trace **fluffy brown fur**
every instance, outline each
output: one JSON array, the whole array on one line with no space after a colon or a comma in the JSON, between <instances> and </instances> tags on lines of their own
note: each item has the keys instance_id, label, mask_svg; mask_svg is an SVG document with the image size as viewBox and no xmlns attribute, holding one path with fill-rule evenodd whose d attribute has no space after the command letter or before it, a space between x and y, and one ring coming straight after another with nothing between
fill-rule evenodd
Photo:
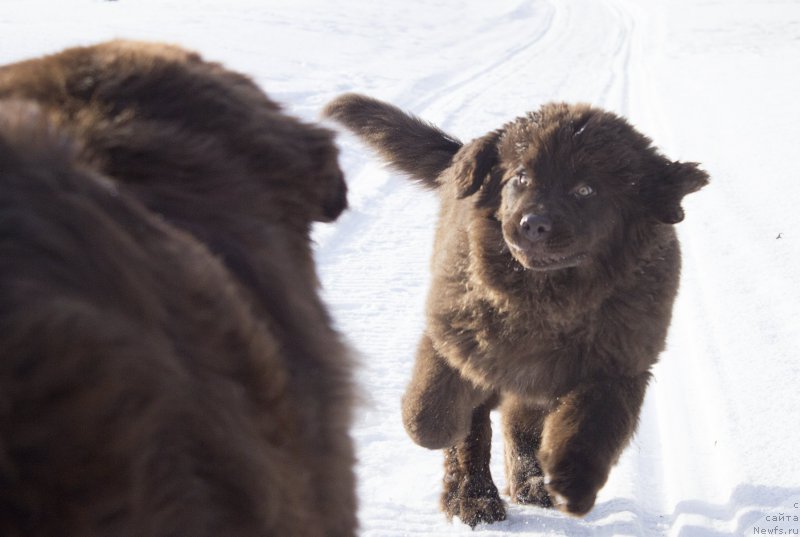
<instances>
[{"instance_id":1,"label":"fluffy brown fur","mask_svg":"<svg viewBox=\"0 0 800 537\"><path fill-rule=\"evenodd\" d=\"M705 185L708 177L693 163L670 162L653 148L651 141L614 114L584 105L549 104L463 146L450 136L392 106L351 93L329 103L324 113L348 127L376 149L389 163L441 194L441 211L436 234L426 328L419 347L412 379L403 400L403 421L412 440L427 448L446 450L443 510L471 525L504 519L506 512L489 473L490 411L499 401L503 420L509 493L513 502L559 507L570 514L583 515L590 510L612 467L634 432L653 364L664 346L680 271L679 245L672 225L682 220L681 198Z\"/></svg>"},{"instance_id":2,"label":"fluffy brown fur","mask_svg":"<svg viewBox=\"0 0 800 537\"><path fill-rule=\"evenodd\" d=\"M318 296L309 236L312 221L333 221L346 206L346 192L330 132L288 117L247 78L174 46L112 41L0 68L0 283L3 297L0 324L0 530L3 535L235 535L350 536L356 529L352 444L349 435L351 396L350 359Z\"/></svg>"}]
</instances>

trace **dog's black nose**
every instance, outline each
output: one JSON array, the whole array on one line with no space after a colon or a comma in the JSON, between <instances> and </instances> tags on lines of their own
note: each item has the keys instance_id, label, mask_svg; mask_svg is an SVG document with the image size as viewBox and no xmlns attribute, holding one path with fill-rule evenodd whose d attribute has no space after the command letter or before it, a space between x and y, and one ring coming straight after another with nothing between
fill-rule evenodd
<instances>
[{"instance_id":1,"label":"dog's black nose","mask_svg":"<svg viewBox=\"0 0 800 537\"><path fill-rule=\"evenodd\" d=\"M520 228L523 234L530 242L538 242L547 238L552 229L552 222L549 217L532 214L525 214L520 221Z\"/></svg>"}]
</instances>

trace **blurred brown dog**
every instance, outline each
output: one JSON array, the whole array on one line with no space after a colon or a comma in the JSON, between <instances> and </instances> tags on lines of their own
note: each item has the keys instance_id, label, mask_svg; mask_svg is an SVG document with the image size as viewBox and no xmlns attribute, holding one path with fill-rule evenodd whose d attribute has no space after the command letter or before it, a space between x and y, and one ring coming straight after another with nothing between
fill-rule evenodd
<instances>
[{"instance_id":1,"label":"blurred brown dog","mask_svg":"<svg viewBox=\"0 0 800 537\"><path fill-rule=\"evenodd\" d=\"M319 298L309 236L312 221L333 221L346 206L346 191L330 131L289 118L247 78L176 47L118 41L0 67L0 341L0 534L11 536L65 535L352 536L357 528L352 449L349 433L351 398L350 357Z\"/></svg>"},{"instance_id":2,"label":"blurred brown dog","mask_svg":"<svg viewBox=\"0 0 800 537\"><path fill-rule=\"evenodd\" d=\"M418 349L413 377L403 400L404 425L415 442L430 449L446 449L443 510L470 525L505 519L505 509L488 470L491 438L489 411L499 403L503 414L507 480L512 501L548 506L554 503L571 515L588 513L611 468L634 432L653 364L664 346L680 271L679 245L672 225L682 220L681 198L705 185L708 177L693 163L670 162L653 148L651 141L614 114L584 105L550 104L466 144L388 104L350 93L329 103L324 113L354 131L394 166L440 194L441 206L434 251L427 328Z\"/></svg>"}]
</instances>

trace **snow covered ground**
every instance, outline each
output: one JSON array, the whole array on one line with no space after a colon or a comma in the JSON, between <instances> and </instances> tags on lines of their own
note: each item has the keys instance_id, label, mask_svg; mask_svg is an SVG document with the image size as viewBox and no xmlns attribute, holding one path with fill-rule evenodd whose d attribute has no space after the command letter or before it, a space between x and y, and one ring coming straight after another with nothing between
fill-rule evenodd
<instances>
[{"instance_id":1,"label":"snow covered ground","mask_svg":"<svg viewBox=\"0 0 800 537\"><path fill-rule=\"evenodd\" d=\"M327 300L340 327L361 354L357 376L364 396L353 432L358 448L361 534L366 537L464 535L754 535L766 531L800 534L800 437L800 106L800 4L795 0L500 0L485 2L454 0L371 2L352 0L118 0L0 0L0 63L114 37L164 40L186 45L251 75L294 114L312 120L327 100L344 91L358 91L388 100L425 117L467 141L548 100L586 101L626 115L672 158L701 161L713 184L685 201L687 220L678 226L684 249L684 274L668 345L649 391L639 431L600 495L595 509L582 521L533 507L510 506L508 521L471 530L457 521L450 525L438 510L442 454L416 447L403 432L398 407L421 329L436 199L384 169L352 138L341 136L342 162L349 179L352 209L337 223L316 230L318 260ZM493 471L499 486L504 486L500 438L495 438Z\"/></svg>"}]
</instances>

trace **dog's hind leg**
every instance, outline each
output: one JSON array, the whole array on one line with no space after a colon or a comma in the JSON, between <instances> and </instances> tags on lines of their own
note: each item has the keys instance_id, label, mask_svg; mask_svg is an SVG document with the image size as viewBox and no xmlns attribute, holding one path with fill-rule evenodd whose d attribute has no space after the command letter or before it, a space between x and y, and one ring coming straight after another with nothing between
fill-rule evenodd
<instances>
[{"instance_id":1,"label":"dog's hind leg","mask_svg":"<svg viewBox=\"0 0 800 537\"><path fill-rule=\"evenodd\" d=\"M513 396L506 396L503 401L501 409L504 430L505 466L508 488L508 493L513 501L520 504L532 504L551 508L552 502L544 486L544 475L537 457L537 453L541 445L542 431L547 410L539 406L530 405Z\"/></svg>"},{"instance_id":2,"label":"dog's hind leg","mask_svg":"<svg viewBox=\"0 0 800 537\"><path fill-rule=\"evenodd\" d=\"M491 432L490 411L497 403L497 398L493 397L473 411L470 432L463 441L445 451L445 465L444 488L441 500L442 508L448 517L458 516L463 522L473 528L480 523L490 523L506 519L505 507L493 482L490 471Z\"/></svg>"}]
</instances>

